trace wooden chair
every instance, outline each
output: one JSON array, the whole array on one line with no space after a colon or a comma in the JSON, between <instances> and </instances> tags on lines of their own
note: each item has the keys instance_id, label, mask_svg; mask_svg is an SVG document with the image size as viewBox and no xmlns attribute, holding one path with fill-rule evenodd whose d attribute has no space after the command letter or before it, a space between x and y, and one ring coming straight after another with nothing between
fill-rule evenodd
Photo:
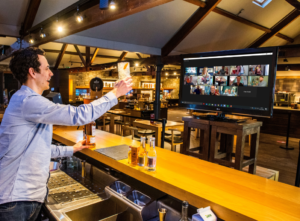
<instances>
[{"instance_id":1,"label":"wooden chair","mask_svg":"<svg viewBox=\"0 0 300 221\"><path fill-rule=\"evenodd\" d=\"M136 140L140 140L140 137L136 137L135 135L136 132L138 132L138 128L126 125L122 125L121 128L121 136L124 136L125 133L123 133L127 130L130 130L131 132L132 140L134 140L136 138Z\"/></svg>"},{"instance_id":2,"label":"wooden chair","mask_svg":"<svg viewBox=\"0 0 300 221\"><path fill-rule=\"evenodd\" d=\"M106 131L107 131L106 128L108 124L109 127L110 123L110 119L106 119L109 117L107 116L109 115L105 114L103 115L95 121L96 123L96 127L98 130L99 126L101 130Z\"/></svg>"},{"instance_id":3,"label":"wooden chair","mask_svg":"<svg viewBox=\"0 0 300 221\"><path fill-rule=\"evenodd\" d=\"M183 139L180 133L180 137L178 134L174 134L175 130L176 131L182 132L180 130L176 129L170 129L167 131L171 131L171 136L167 135L165 135L165 139L164 141L170 144L171 144L171 151L175 151L176 153L176 145L180 145L183 144Z\"/></svg>"}]
</instances>

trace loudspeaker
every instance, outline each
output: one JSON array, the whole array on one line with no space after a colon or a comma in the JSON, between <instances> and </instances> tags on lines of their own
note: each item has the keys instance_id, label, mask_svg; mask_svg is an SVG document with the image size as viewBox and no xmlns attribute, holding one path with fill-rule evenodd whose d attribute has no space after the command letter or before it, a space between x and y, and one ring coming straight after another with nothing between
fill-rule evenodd
<instances>
[{"instance_id":1,"label":"loudspeaker","mask_svg":"<svg viewBox=\"0 0 300 221\"><path fill-rule=\"evenodd\" d=\"M99 8L102 9L108 9L109 7L109 0L100 0Z\"/></svg>"}]
</instances>

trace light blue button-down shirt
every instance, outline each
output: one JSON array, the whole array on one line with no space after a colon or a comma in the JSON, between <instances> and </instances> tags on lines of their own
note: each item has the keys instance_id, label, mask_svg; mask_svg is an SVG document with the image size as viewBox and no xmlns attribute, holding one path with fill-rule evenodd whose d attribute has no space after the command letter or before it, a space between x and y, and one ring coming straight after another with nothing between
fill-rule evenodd
<instances>
[{"instance_id":1,"label":"light blue button-down shirt","mask_svg":"<svg viewBox=\"0 0 300 221\"><path fill-rule=\"evenodd\" d=\"M42 96L38 94L28 87L23 85L12 97L4 115L0 128L0 204L16 201L32 201L43 202L45 198L47 190L46 185L49 174L49 170L50 158L65 156L71 156L73 153L73 146L59 146L51 145L52 137L52 125L67 125L71 126L87 124L101 116L118 102L116 96L110 92L101 98L86 105L75 107L68 105L55 104Z\"/></svg>"}]
</instances>

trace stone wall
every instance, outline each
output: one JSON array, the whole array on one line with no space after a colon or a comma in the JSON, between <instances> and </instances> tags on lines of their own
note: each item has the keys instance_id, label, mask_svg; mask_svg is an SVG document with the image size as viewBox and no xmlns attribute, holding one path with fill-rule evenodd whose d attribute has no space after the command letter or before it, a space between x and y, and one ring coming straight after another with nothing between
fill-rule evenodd
<instances>
[{"instance_id":1,"label":"stone wall","mask_svg":"<svg viewBox=\"0 0 300 221\"><path fill-rule=\"evenodd\" d=\"M171 98L178 99L179 99L179 93L180 83L180 79L178 78L179 79L174 78L170 78L166 79L164 76L162 80L162 84L163 88L174 88L171 92Z\"/></svg>"}]
</instances>

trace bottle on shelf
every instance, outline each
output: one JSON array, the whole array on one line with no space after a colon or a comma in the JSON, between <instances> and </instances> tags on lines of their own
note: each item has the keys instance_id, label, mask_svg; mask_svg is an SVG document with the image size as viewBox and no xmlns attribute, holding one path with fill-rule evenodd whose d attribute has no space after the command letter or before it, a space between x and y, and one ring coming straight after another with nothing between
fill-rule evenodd
<instances>
[{"instance_id":1,"label":"bottle on shelf","mask_svg":"<svg viewBox=\"0 0 300 221\"><path fill-rule=\"evenodd\" d=\"M141 143L138 154L138 166L142 168L144 168L145 164L146 152L146 137L141 137Z\"/></svg>"},{"instance_id":2,"label":"bottle on shelf","mask_svg":"<svg viewBox=\"0 0 300 221\"><path fill-rule=\"evenodd\" d=\"M147 153L147 170L150 171L156 171L157 154L155 148L155 138L151 137L153 138L150 138L150 148L148 152Z\"/></svg>"},{"instance_id":3,"label":"bottle on shelf","mask_svg":"<svg viewBox=\"0 0 300 221\"><path fill-rule=\"evenodd\" d=\"M181 219L178 221L189 221L188 218L188 207L189 205L187 201L183 201L182 206L182 210Z\"/></svg>"},{"instance_id":4,"label":"bottle on shelf","mask_svg":"<svg viewBox=\"0 0 300 221\"><path fill-rule=\"evenodd\" d=\"M96 130L96 125L95 121L92 122L86 125L87 130L86 131L87 135L86 133L87 140L85 141L87 141L87 145L95 146L96 144L95 134Z\"/></svg>"}]
</instances>

